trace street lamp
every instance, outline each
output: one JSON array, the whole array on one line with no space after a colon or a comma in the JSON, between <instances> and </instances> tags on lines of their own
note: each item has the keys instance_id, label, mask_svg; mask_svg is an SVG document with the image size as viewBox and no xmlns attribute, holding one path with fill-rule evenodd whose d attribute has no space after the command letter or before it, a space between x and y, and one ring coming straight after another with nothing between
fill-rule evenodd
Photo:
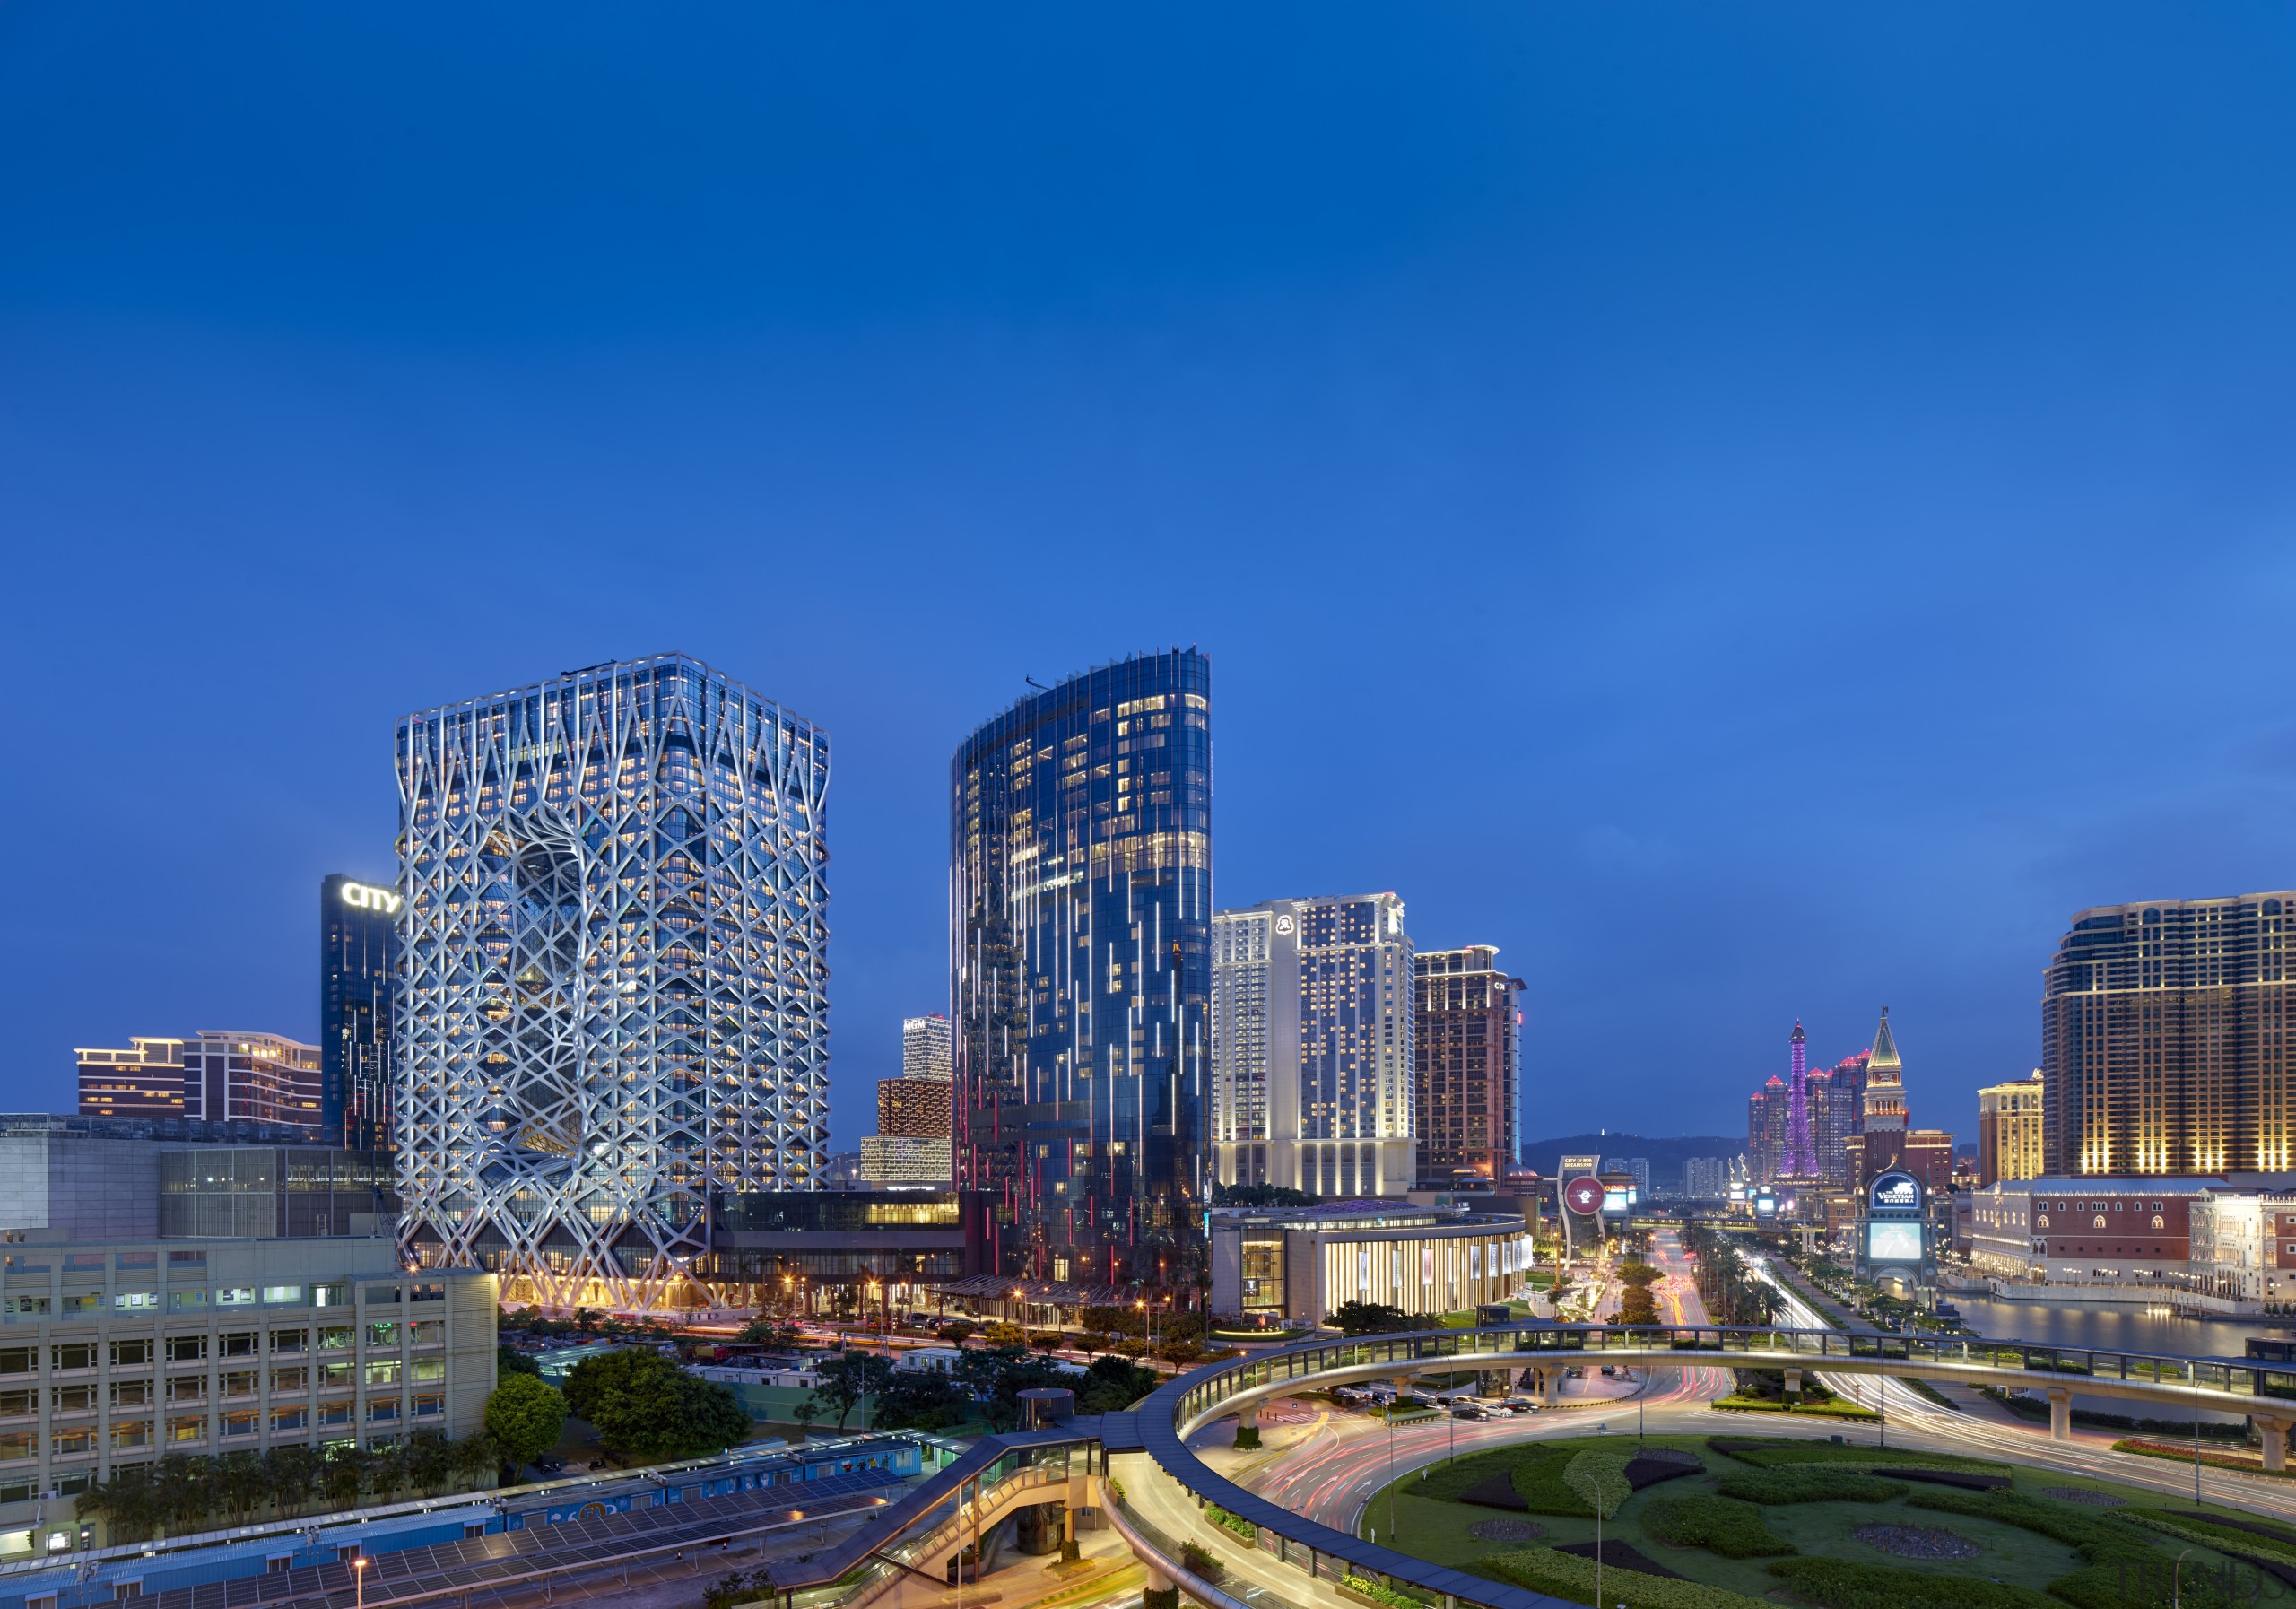
<instances>
[{"instance_id":1,"label":"street lamp","mask_svg":"<svg viewBox=\"0 0 2296 1609\"><path fill-rule=\"evenodd\" d=\"M363 1609L363 1578L370 1561L361 1553L352 1561L354 1572L355 1601L356 1609Z\"/></svg>"}]
</instances>

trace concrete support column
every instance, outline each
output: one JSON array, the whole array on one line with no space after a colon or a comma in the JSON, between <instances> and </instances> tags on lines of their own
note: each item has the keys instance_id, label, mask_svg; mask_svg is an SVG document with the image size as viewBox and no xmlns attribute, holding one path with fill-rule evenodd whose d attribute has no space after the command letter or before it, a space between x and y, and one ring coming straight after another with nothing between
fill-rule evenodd
<instances>
[{"instance_id":1,"label":"concrete support column","mask_svg":"<svg viewBox=\"0 0 2296 1609\"><path fill-rule=\"evenodd\" d=\"M1800 1401L1803 1387L1802 1371L1796 1368L1790 1368L1784 1370L1784 1396L1790 1401Z\"/></svg>"},{"instance_id":2,"label":"concrete support column","mask_svg":"<svg viewBox=\"0 0 2296 1609\"><path fill-rule=\"evenodd\" d=\"M1541 1402L1544 1406L1552 1407L1559 1405L1563 1371L1558 1368L1544 1368L1537 1370L1538 1385Z\"/></svg>"},{"instance_id":3,"label":"concrete support column","mask_svg":"<svg viewBox=\"0 0 2296 1609\"><path fill-rule=\"evenodd\" d=\"M1139 1557L1145 1571L1145 1585L1148 1590L1158 1591L1170 1591L1175 1583L1153 1558L1135 1551L1135 1556Z\"/></svg>"},{"instance_id":4,"label":"concrete support column","mask_svg":"<svg viewBox=\"0 0 2296 1609\"><path fill-rule=\"evenodd\" d=\"M2258 1414L2252 1417L2261 1439L2264 1468L2268 1472L2281 1472L2285 1470L2287 1463L2288 1433L2292 1422L2291 1418Z\"/></svg>"},{"instance_id":5,"label":"concrete support column","mask_svg":"<svg viewBox=\"0 0 2296 1609\"><path fill-rule=\"evenodd\" d=\"M2058 1440L2069 1440L2071 1437L2071 1390L2064 1387L2049 1387L2046 1393L2049 1403L2051 1439Z\"/></svg>"}]
</instances>

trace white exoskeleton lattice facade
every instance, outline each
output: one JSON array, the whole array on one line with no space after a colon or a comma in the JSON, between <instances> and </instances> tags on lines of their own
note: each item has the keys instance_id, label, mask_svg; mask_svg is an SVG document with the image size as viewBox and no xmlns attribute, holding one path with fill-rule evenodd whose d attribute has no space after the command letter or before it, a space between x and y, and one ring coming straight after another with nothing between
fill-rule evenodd
<instances>
[{"instance_id":1,"label":"white exoskeleton lattice facade","mask_svg":"<svg viewBox=\"0 0 2296 1609\"><path fill-rule=\"evenodd\" d=\"M709 1248L711 1194L817 1188L827 1121L825 735L696 660L664 656L596 666L539 684L405 718L397 727L400 828L397 1152L403 1253L425 1265L479 1265L501 1274L505 1300L631 1309L694 1305L706 1300L685 1271Z\"/></svg>"}]
</instances>

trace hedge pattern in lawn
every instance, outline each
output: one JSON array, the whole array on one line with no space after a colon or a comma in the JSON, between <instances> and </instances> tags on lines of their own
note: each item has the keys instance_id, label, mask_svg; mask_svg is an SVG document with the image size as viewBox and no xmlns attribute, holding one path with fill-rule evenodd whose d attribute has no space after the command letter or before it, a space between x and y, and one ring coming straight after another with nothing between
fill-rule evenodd
<instances>
[{"instance_id":1,"label":"hedge pattern in lawn","mask_svg":"<svg viewBox=\"0 0 2296 1609\"><path fill-rule=\"evenodd\" d=\"M1781 1465L1822 1463L1866 1471L1883 1465L1974 1470L2000 1474L2011 1473L2007 1465L1955 1455L1894 1450L1885 1451L1871 1447L1779 1437L1755 1438L1718 1436L1707 1439L1708 1448L1739 1462L1767 1468Z\"/></svg>"},{"instance_id":2,"label":"hedge pattern in lawn","mask_svg":"<svg viewBox=\"0 0 2296 1609\"><path fill-rule=\"evenodd\" d=\"M1622 1455L1588 1448L1573 1455L1562 1470L1563 1483L1590 1509L1606 1519L1615 1516L1621 1505L1632 1494L1634 1488L1628 1482L1625 1472L1630 1460Z\"/></svg>"},{"instance_id":3,"label":"hedge pattern in lawn","mask_svg":"<svg viewBox=\"0 0 2296 1609\"><path fill-rule=\"evenodd\" d=\"M2050 1583L2049 1595L2080 1609L2154 1609L2179 1600L2186 1609L2213 1609L2231 1602L2233 1596L2197 1579L2192 1566L2183 1571L2181 1588L2170 1580L2168 1559L2148 1541L2143 1530L2124 1516L2007 1492L1980 1494L1925 1490L1910 1495L1906 1506L1991 1519L2045 1535L2071 1546L2086 1567Z\"/></svg>"},{"instance_id":4,"label":"hedge pattern in lawn","mask_svg":"<svg viewBox=\"0 0 2296 1609\"><path fill-rule=\"evenodd\" d=\"M1625 1605L1630 1609L1777 1609L1770 1601L1690 1580L1675 1579L1615 1569L1605 1563L1601 1576L1606 1605ZM1594 1560L1560 1552L1551 1547L1492 1555L1470 1569L1492 1579L1575 1602L1591 1603L1597 1571Z\"/></svg>"},{"instance_id":5,"label":"hedge pattern in lawn","mask_svg":"<svg viewBox=\"0 0 2296 1609\"><path fill-rule=\"evenodd\" d=\"M1632 1491L1639 1492L1658 1483L1704 1473L1702 1465L1695 1460L1683 1462L1672 1457L1636 1457L1624 1465L1623 1475Z\"/></svg>"},{"instance_id":6,"label":"hedge pattern in lawn","mask_svg":"<svg viewBox=\"0 0 2296 1609\"><path fill-rule=\"evenodd\" d=\"M1770 1531L1759 1506L1734 1499L1700 1493L1656 1500L1642 1512L1643 1525L1663 1541L1672 1545L1701 1547L1724 1557L1737 1559L1788 1555L1795 1551L1793 1546Z\"/></svg>"},{"instance_id":7,"label":"hedge pattern in lawn","mask_svg":"<svg viewBox=\"0 0 2296 1609\"><path fill-rule=\"evenodd\" d=\"M1981 1492L2010 1488L2013 1483L2010 1475L1969 1471L1906 1467L1876 1467L1867 1473L1884 1478L1910 1482L1950 1486L1963 1490Z\"/></svg>"},{"instance_id":8,"label":"hedge pattern in lawn","mask_svg":"<svg viewBox=\"0 0 2296 1609\"><path fill-rule=\"evenodd\" d=\"M1767 1569L1786 1582L1798 1599L1830 1609L2062 1609L2051 1596L2033 1590L1962 1575L1952 1575L1820 1557L1798 1557L1774 1561Z\"/></svg>"},{"instance_id":9,"label":"hedge pattern in lawn","mask_svg":"<svg viewBox=\"0 0 2296 1609\"><path fill-rule=\"evenodd\" d=\"M1609 1538L1599 1544L1599 1555L1606 1570L1624 1570L1668 1579L1681 1580L1689 1579L1649 1558L1631 1544L1616 1538ZM1597 1556L1598 1544L1589 1541L1553 1544L1557 1552L1592 1560Z\"/></svg>"},{"instance_id":10,"label":"hedge pattern in lawn","mask_svg":"<svg viewBox=\"0 0 2296 1609\"><path fill-rule=\"evenodd\" d=\"M1576 1455L1568 1448L1544 1449L1536 1456L1523 1458L1513 1466L1510 1478L1516 1492L1524 1500L1525 1511L1566 1517L1594 1518L1594 1509L1563 1477Z\"/></svg>"},{"instance_id":11,"label":"hedge pattern in lawn","mask_svg":"<svg viewBox=\"0 0 2296 1609\"><path fill-rule=\"evenodd\" d=\"M1722 1495L1760 1504L1787 1504L1827 1501L1883 1502L1902 1495L1908 1491L1904 1484L1838 1467L1807 1464L1726 1474L1718 1484Z\"/></svg>"}]
</instances>

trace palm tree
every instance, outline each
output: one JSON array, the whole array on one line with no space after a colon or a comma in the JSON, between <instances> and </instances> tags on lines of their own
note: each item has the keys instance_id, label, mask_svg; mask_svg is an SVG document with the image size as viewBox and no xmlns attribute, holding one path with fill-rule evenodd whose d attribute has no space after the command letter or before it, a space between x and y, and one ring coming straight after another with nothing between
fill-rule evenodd
<instances>
[{"instance_id":1,"label":"palm tree","mask_svg":"<svg viewBox=\"0 0 2296 1609\"><path fill-rule=\"evenodd\" d=\"M175 1535L195 1530L207 1519L214 1495L208 1471L210 1459L173 1453L161 1459L152 1474L152 1499L156 1515Z\"/></svg>"},{"instance_id":2,"label":"palm tree","mask_svg":"<svg viewBox=\"0 0 2296 1609\"><path fill-rule=\"evenodd\" d=\"M269 1495L277 1512L287 1518L300 1517L309 1506L315 1490L321 1481L323 1460L317 1450L308 1445L282 1445L273 1447L265 1454L265 1474Z\"/></svg>"},{"instance_id":3,"label":"palm tree","mask_svg":"<svg viewBox=\"0 0 2296 1609\"><path fill-rule=\"evenodd\" d=\"M451 1445L450 1457L455 1473L463 1482L474 1483L487 1474L500 1469L500 1455L484 1429L481 1428L466 1438Z\"/></svg>"}]
</instances>

